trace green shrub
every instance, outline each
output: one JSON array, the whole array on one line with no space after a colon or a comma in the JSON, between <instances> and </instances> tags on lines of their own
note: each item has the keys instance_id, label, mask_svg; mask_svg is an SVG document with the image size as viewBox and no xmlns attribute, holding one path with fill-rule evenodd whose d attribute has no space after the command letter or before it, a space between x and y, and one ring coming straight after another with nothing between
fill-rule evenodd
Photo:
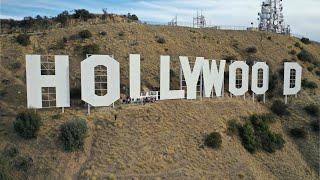
<instances>
[{"instance_id":1,"label":"green shrub","mask_svg":"<svg viewBox=\"0 0 320 180\"><path fill-rule=\"evenodd\" d=\"M242 143L242 144L246 150L247 150L251 153L255 153L259 148L259 145L254 133L254 130L251 124L247 123L240 127L239 128L239 133Z\"/></svg>"},{"instance_id":2,"label":"green shrub","mask_svg":"<svg viewBox=\"0 0 320 180\"><path fill-rule=\"evenodd\" d=\"M9 180L13 179L12 174L12 169L10 165L10 163L6 157L2 155L0 155L0 179L3 180Z\"/></svg>"},{"instance_id":3,"label":"green shrub","mask_svg":"<svg viewBox=\"0 0 320 180\"><path fill-rule=\"evenodd\" d=\"M220 134L216 132L214 132L210 133L210 134L206 136L204 143L207 146L214 149L220 148L222 143L222 139Z\"/></svg>"},{"instance_id":4,"label":"green shrub","mask_svg":"<svg viewBox=\"0 0 320 180\"><path fill-rule=\"evenodd\" d=\"M319 111L320 113L319 108L318 106L314 104L310 104L310 105L305 106L304 109L309 115L318 117L319 115Z\"/></svg>"},{"instance_id":5,"label":"green shrub","mask_svg":"<svg viewBox=\"0 0 320 180\"><path fill-rule=\"evenodd\" d=\"M234 135L238 134L239 124L234 120L232 120L228 122L227 134L230 135Z\"/></svg>"},{"instance_id":6,"label":"green shrub","mask_svg":"<svg viewBox=\"0 0 320 180\"><path fill-rule=\"evenodd\" d=\"M122 31L118 33L118 36L122 37L123 35L124 37L124 32Z\"/></svg>"},{"instance_id":7,"label":"green shrub","mask_svg":"<svg viewBox=\"0 0 320 180\"><path fill-rule=\"evenodd\" d=\"M262 121L266 123L271 123L275 122L275 116L271 114L254 114L250 116L249 119L253 124L257 121Z\"/></svg>"},{"instance_id":8,"label":"green shrub","mask_svg":"<svg viewBox=\"0 0 320 180\"><path fill-rule=\"evenodd\" d=\"M19 44L23 46L27 46L27 45L31 44L30 37L29 35L25 34L19 34L16 38L16 40Z\"/></svg>"},{"instance_id":9,"label":"green shrub","mask_svg":"<svg viewBox=\"0 0 320 180\"><path fill-rule=\"evenodd\" d=\"M20 69L22 65L21 62L17 61L14 61L10 63L10 68L11 70L15 70Z\"/></svg>"},{"instance_id":10,"label":"green shrub","mask_svg":"<svg viewBox=\"0 0 320 180\"><path fill-rule=\"evenodd\" d=\"M72 151L79 150L83 148L85 138L87 134L88 129L86 121L81 119L76 119L71 121L64 123L66 124L61 125L60 130L60 139L63 144L64 149L67 151Z\"/></svg>"},{"instance_id":11,"label":"green shrub","mask_svg":"<svg viewBox=\"0 0 320 180\"><path fill-rule=\"evenodd\" d=\"M257 48L253 46L251 47L246 48L246 52L249 53L257 53Z\"/></svg>"},{"instance_id":12,"label":"green shrub","mask_svg":"<svg viewBox=\"0 0 320 180\"><path fill-rule=\"evenodd\" d=\"M165 44L166 42L165 38L163 37L157 37L157 42L161 44Z\"/></svg>"},{"instance_id":13,"label":"green shrub","mask_svg":"<svg viewBox=\"0 0 320 180\"><path fill-rule=\"evenodd\" d=\"M92 33L88 30L83 30L78 33L79 35L82 39L86 39L92 37Z\"/></svg>"},{"instance_id":14,"label":"green shrub","mask_svg":"<svg viewBox=\"0 0 320 180\"><path fill-rule=\"evenodd\" d=\"M320 128L320 120L314 120L316 121L312 121L310 124L311 127L314 132L319 132Z\"/></svg>"},{"instance_id":15,"label":"green shrub","mask_svg":"<svg viewBox=\"0 0 320 180\"><path fill-rule=\"evenodd\" d=\"M317 76L319 76L320 78L320 71L319 70L315 72Z\"/></svg>"},{"instance_id":16,"label":"green shrub","mask_svg":"<svg viewBox=\"0 0 320 180\"><path fill-rule=\"evenodd\" d=\"M307 38L303 37L302 39L301 37L301 42L303 42L305 44L311 44L311 40L310 42L309 38Z\"/></svg>"},{"instance_id":17,"label":"green shrub","mask_svg":"<svg viewBox=\"0 0 320 180\"><path fill-rule=\"evenodd\" d=\"M14 123L14 128L17 133L22 137L26 139L36 138L34 137L36 137L41 125L41 117L37 114L34 112L30 110L31 111L27 111L19 113L16 117L16 119Z\"/></svg>"},{"instance_id":18,"label":"green shrub","mask_svg":"<svg viewBox=\"0 0 320 180\"><path fill-rule=\"evenodd\" d=\"M90 54L98 54L100 50L99 46L96 44L89 44L91 45L86 45L82 47L82 51L83 55Z\"/></svg>"},{"instance_id":19,"label":"green shrub","mask_svg":"<svg viewBox=\"0 0 320 180\"><path fill-rule=\"evenodd\" d=\"M20 171L25 171L29 170L29 168L33 166L33 159L30 157L19 157L15 159L14 164L15 168Z\"/></svg>"},{"instance_id":20,"label":"green shrub","mask_svg":"<svg viewBox=\"0 0 320 180\"><path fill-rule=\"evenodd\" d=\"M4 156L12 158L16 157L19 153L19 152L18 148L14 145L7 145L4 149L3 154Z\"/></svg>"},{"instance_id":21,"label":"green shrub","mask_svg":"<svg viewBox=\"0 0 320 180\"><path fill-rule=\"evenodd\" d=\"M306 131L302 128L292 128L294 129L290 129L290 134L293 138L300 139L305 139L307 135Z\"/></svg>"},{"instance_id":22,"label":"green shrub","mask_svg":"<svg viewBox=\"0 0 320 180\"><path fill-rule=\"evenodd\" d=\"M271 107L271 111L277 115L280 116L290 115L290 113L287 108L289 107L286 104L279 100L275 100L272 105Z\"/></svg>"},{"instance_id":23,"label":"green shrub","mask_svg":"<svg viewBox=\"0 0 320 180\"><path fill-rule=\"evenodd\" d=\"M297 54L298 59L302 61L312 63L316 62L316 59L312 54L305 50L302 50L301 52Z\"/></svg>"},{"instance_id":24,"label":"green shrub","mask_svg":"<svg viewBox=\"0 0 320 180\"><path fill-rule=\"evenodd\" d=\"M314 89L318 88L318 86L315 82L311 81L309 81L309 80L305 78L305 79L302 80L301 85L303 88Z\"/></svg>"}]
</instances>

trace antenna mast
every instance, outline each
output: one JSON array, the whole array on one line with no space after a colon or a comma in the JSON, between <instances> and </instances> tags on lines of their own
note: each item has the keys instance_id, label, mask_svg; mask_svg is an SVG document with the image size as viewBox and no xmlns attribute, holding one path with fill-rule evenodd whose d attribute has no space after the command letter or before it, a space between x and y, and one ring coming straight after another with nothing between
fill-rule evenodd
<instances>
[{"instance_id":1,"label":"antenna mast","mask_svg":"<svg viewBox=\"0 0 320 180\"><path fill-rule=\"evenodd\" d=\"M261 7L261 13L258 13L259 17L258 20L260 20L259 26L259 30L264 31L279 33L284 34L290 34L290 26L285 26L284 18L283 13L283 9L282 0L264 0Z\"/></svg>"}]
</instances>

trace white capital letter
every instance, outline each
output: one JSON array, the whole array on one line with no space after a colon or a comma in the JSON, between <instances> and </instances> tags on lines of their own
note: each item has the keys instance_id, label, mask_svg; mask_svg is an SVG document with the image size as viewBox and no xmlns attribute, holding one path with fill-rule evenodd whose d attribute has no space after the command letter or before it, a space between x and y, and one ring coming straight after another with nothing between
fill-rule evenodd
<instances>
[{"instance_id":1,"label":"white capital letter","mask_svg":"<svg viewBox=\"0 0 320 180\"><path fill-rule=\"evenodd\" d=\"M70 107L70 101L69 78L69 63L68 56L58 55L55 56L55 75L41 75L41 64L40 55L26 55L26 70L27 92L27 100L28 108L43 108L42 101L42 87L56 87L56 107Z\"/></svg>"},{"instance_id":2,"label":"white capital letter","mask_svg":"<svg viewBox=\"0 0 320 180\"><path fill-rule=\"evenodd\" d=\"M140 55L138 54L130 54L129 61L130 81L130 97L133 98L140 98L141 89L140 84L141 84L140 75Z\"/></svg>"},{"instance_id":3,"label":"white capital letter","mask_svg":"<svg viewBox=\"0 0 320 180\"><path fill-rule=\"evenodd\" d=\"M209 64L209 60L204 60L203 65L203 75L204 87L204 91L205 97L210 97L214 85L214 87L216 96L221 96L222 94L223 89L222 89L224 78L224 74L226 60L221 60L219 69L218 71L217 65L215 60L212 60L211 63L211 68L210 70Z\"/></svg>"},{"instance_id":4,"label":"white capital letter","mask_svg":"<svg viewBox=\"0 0 320 180\"><path fill-rule=\"evenodd\" d=\"M298 93L301 89L301 84L302 68L298 63L294 62L285 62L284 65L284 95L294 95Z\"/></svg>"},{"instance_id":5,"label":"white capital letter","mask_svg":"<svg viewBox=\"0 0 320 180\"><path fill-rule=\"evenodd\" d=\"M93 55L86 59L81 62L81 87L82 93L81 91L82 100L93 106L108 106L120 98L120 68L119 64L116 60L111 57L107 55ZM103 96L99 96L95 94L95 67L101 65L107 67L107 93Z\"/></svg>"},{"instance_id":6,"label":"white capital letter","mask_svg":"<svg viewBox=\"0 0 320 180\"><path fill-rule=\"evenodd\" d=\"M248 90L248 85L249 69L248 65L243 61L236 61L230 65L229 68L229 90L233 95L238 96L244 95ZM239 79L239 81L241 80L241 87L239 88L236 87L236 71L237 69L241 69L242 72L241 79Z\"/></svg>"},{"instance_id":7,"label":"white capital letter","mask_svg":"<svg viewBox=\"0 0 320 180\"><path fill-rule=\"evenodd\" d=\"M251 88L254 93L259 95L264 94L268 90L269 76L269 69L268 65L264 62L258 62L254 64L252 68L252 81ZM261 85L261 81L258 86L258 81L260 81L259 76L259 70L262 70L263 72L263 77L262 87Z\"/></svg>"},{"instance_id":8,"label":"white capital letter","mask_svg":"<svg viewBox=\"0 0 320 180\"><path fill-rule=\"evenodd\" d=\"M196 95L197 85L199 80L202 67L202 62L203 64L204 58L202 57L197 57L192 71L191 70L188 58L189 57L181 56L179 57L183 73L187 87L187 99L196 99Z\"/></svg>"},{"instance_id":9,"label":"white capital letter","mask_svg":"<svg viewBox=\"0 0 320 180\"><path fill-rule=\"evenodd\" d=\"M160 59L160 98L161 100L170 99L183 99L184 97L184 90L170 90L170 56L161 56Z\"/></svg>"}]
</instances>

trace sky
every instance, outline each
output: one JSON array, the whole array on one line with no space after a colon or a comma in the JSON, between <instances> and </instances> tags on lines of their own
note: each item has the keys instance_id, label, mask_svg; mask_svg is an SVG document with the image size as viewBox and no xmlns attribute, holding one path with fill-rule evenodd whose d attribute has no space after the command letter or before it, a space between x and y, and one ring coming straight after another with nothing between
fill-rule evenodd
<instances>
[{"instance_id":1,"label":"sky","mask_svg":"<svg viewBox=\"0 0 320 180\"><path fill-rule=\"evenodd\" d=\"M0 0L1 4L0 11L0 18L6 18L21 19L26 16L34 16L38 15L55 16L64 10L85 9L95 13L102 13L102 8L107 8L108 12L119 14L126 14L128 13L135 14L143 21L159 23L165 23L171 20L174 16L178 15L178 21L188 23L192 23L192 17L196 15L197 10L202 11L207 20L208 24L213 25L248 26L253 22L256 27L258 23L257 14L261 8L261 4L263 0L169 0L83 0ZM293 33L302 36L306 36L313 40L320 42L320 0L283 0L285 20L286 24L290 25Z\"/></svg>"}]
</instances>

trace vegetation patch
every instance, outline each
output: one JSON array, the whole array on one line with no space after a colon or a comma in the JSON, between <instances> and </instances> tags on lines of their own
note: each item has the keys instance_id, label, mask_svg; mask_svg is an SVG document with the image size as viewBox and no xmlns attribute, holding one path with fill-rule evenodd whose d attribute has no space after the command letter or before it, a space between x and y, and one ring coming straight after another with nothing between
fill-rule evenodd
<instances>
[{"instance_id":1,"label":"vegetation patch","mask_svg":"<svg viewBox=\"0 0 320 180\"><path fill-rule=\"evenodd\" d=\"M297 54L298 59L302 61L312 63L316 62L316 58L309 52L306 50L302 50L301 52Z\"/></svg>"},{"instance_id":2,"label":"vegetation patch","mask_svg":"<svg viewBox=\"0 0 320 180\"><path fill-rule=\"evenodd\" d=\"M220 148L222 143L222 139L220 134L216 132L213 132L211 133L205 137L205 139L204 144L209 147L215 149L216 149Z\"/></svg>"},{"instance_id":3,"label":"vegetation patch","mask_svg":"<svg viewBox=\"0 0 320 180\"><path fill-rule=\"evenodd\" d=\"M166 42L165 38L161 36L157 36L156 38L158 39L156 41L160 44L165 44Z\"/></svg>"},{"instance_id":4,"label":"vegetation patch","mask_svg":"<svg viewBox=\"0 0 320 180\"><path fill-rule=\"evenodd\" d=\"M311 44L311 40L310 42L309 38L302 37L301 40L301 42L308 45L309 44Z\"/></svg>"},{"instance_id":5,"label":"vegetation patch","mask_svg":"<svg viewBox=\"0 0 320 180\"><path fill-rule=\"evenodd\" d=\"M249 53L253 53L251 54L257 53L257 48L253 46L246 48L246 52Z\"/></svg>"},{"instance_id":6,"label":"vegetation patch","mask_svg":"<svg viewBox=\"0 0 320 180\"><path fill-rule=\"evenodd\" d=\"M311 104L306 106L305 105L304 109L309 115L313 116L318 117L320 112L319 107L315 104Z\"/></svg>"},{"instance_id":7,"label":"vegetation patch","mask_svg":"<svg viewBox=\"0 0 320 180\"><path fill-rule=\"evenodd\" d=\"M0 154L0 179L3 180L9 180L13 179L12 174L12 168L11 168L9 160L4 156L5 155Z\"/></svg>"},{"instance_id":8,"label":"vegetation patch","mask_svg":"<svg viewBox=\"0 0 320 180\"><path fill-rule=\"evenodd\" d=\"M41 125L41 117L33 111L29 110L30 111L25 111L18 114L14 123L14 128L17 133L22 137L26 139L36 138L34 137L36 137Z\"/></svg>"},{"instance_id":9,"label":"vegetation patch","mask_svg":"<svg viewBox=\"0 0 320 180\"><path fill-rule=\"evenodd\" d=\"M16 158L14 162L14 166L17 170L22 171L26 171L30 169L33 165L33 159L30 157L21 157L23 156Z\"/></svg>"},{"instance_id":10,"label":"vegetation patch","mask_svg":"<svg viewBox=\"0 0 320 180\"><path fill-rule=\"evenodd\" d=\"M62 143L65 150L66 151L74 151L83 149L85 138L87 134L88 128L86 121L82 119L76 119L65 123L66 124L61 125L60 130L60 139Z\"/></svg>"},{"instance_id":11,"label":"vegetation patch","mask_svg":"<svg viewBox=\"0 0 320 180\"><path fill-rule=\"evenodd\" d=\"M312 121L310 124L311 127L314 132L319 132L320 128L320 120L314 120L316 121Z\"/></svg>"},{"instance_id":12,"label":"vegetation patch","mask_svg":"<svg viewBox=\"0 0 320 180\"><path fill-rule=\"evenodd\" d=\"M86 45L82 47L82 53L83 55L92 54L98 54L100 51L100 47L96 44L89 44L91 45Z\"/></svg>"},{"instance_id":13,"label":"vegetation patch","mask_svg":"<svg viewBox=\"0 0 320 180\"><path fill-rule=\"evenodd\" d=\"M300 127L302 128L294 128L290 129L289 134L290 132L291 137L298 139L305 139L307 135L307 133L304 128Z\"/></svg>"},{"instance_id":14,"label":"vegetation patch","mask_svg":"<svg viewBox=\"0 0 320 180\"><path fill-rule=\"evenodd\" d=\"M262 150L266 152L272 153L283 148L285 142L283 138L282 139L282 135L273 133L270 131L268 123L273 122L274 122L273 117L272 115L256 115L256 114L249 117L250 121L245 124L244 125L239 127L239 134L243 145L250 153L254 153L260 150Z\"/></svg>"},{"instance_id":15,"label":"vegetation patch","mask_svg":"<svg viewBox=\"0 0 320 180\"><path fill-rule=\"evenodd\" d=\"M272 105L271 107L271 111L277 115L279 116L283 116L290 115L290 112L288 111L288 107L285 103L280 100L275 100Z\"/></svg>"},{"instance_id":16,"label":"vegetation patch","mask_svg":"<svg viewBox=\"0 0 320 180\"><path fill-rule=\"evenodd\" d=\"M318 88L318 86L315 82L311 81L306 78L302 80L301 85L303 88L308 89L314 89Z\"/></svg>"},{"instance_id":17,"label":"vegetation patch","mask_svg":"<svg viewBox=\"0 0 320 180\"><path fill-rule=\"evenodd\" d=\"M238 130L240 125L234 120L232 120L228 122L227 134L231 136L236 135L238 134Z\"/></svg>"},{"instance_id":18,"label":"vegetation patch","mask_svg":"<svg viewBox=\"0 0 320 180\"><path fill-rule=\"evenodd\" d=\"M78 33L79 35L82 39L86 39L92 37L92 33L88 30L83 30Z\"/></svg>"},{"instance_id":19,"label":"vegetation patch","mask_svg":"<svg viewBox=\"0 0 320 180\"><path fill-rule=\"evenodd\" d=\"M28 46L30 43L31 45L30 36L26 34L20 34L16 37L16 41L21 45L24 46Z\"/></svg>"}]
</instances>

